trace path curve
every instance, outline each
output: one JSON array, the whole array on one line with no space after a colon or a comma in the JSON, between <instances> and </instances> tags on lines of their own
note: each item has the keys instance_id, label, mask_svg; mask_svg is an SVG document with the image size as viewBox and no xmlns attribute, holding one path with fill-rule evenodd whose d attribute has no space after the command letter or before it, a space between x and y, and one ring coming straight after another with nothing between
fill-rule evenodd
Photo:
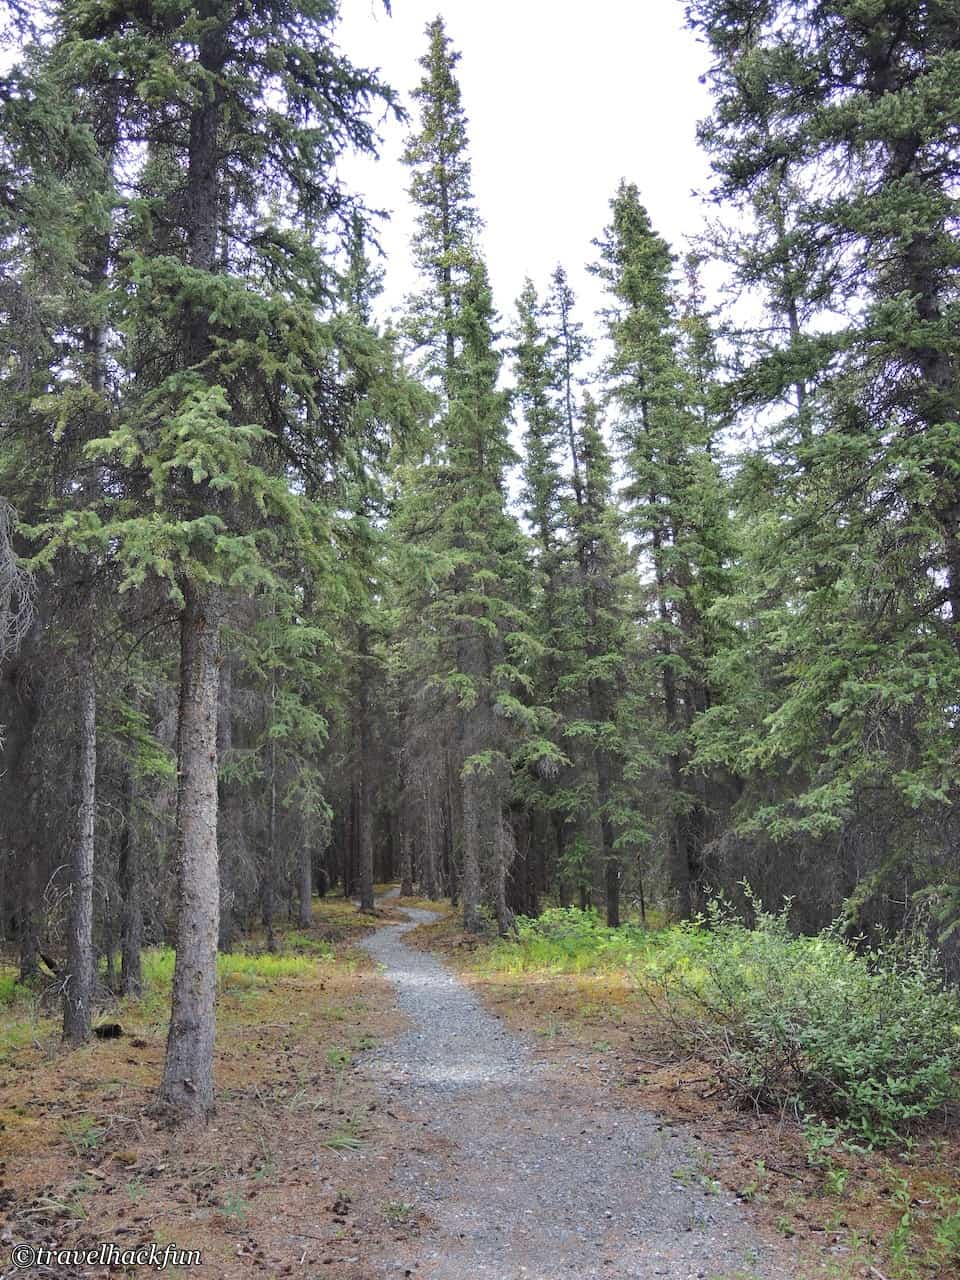
<instances>
[{"instance_id":1,"label":"path curve","mask_svg":"<svg viewBox=\"0 0 960 1280\"><path fill-rule=\"evenodd\" d=\"M659 1118L578 1083L570 1060L547 1063L535 1058L531 1046L484 1009L476 995L435 956L405 946L402 935L437 913L402 907L411 922L380 929L363 942L395 986L411 1028L366 1057L362 1069L373 1077L411 1129L403 1162L393 1171L394 1200L426 1214L433 1225L411 1254L367 1260L377 1277L406 1275L443 1280L792 1280L793 1260L758 1236L735 1199L705 1179L695 1146Z\"/></svg>"}]
</instances>

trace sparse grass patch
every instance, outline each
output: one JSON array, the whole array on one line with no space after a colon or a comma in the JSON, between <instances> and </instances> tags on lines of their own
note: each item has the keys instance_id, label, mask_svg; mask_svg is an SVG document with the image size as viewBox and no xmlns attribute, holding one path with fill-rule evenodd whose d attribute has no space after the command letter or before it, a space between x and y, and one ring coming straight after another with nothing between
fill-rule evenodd
<instances>
[{"instance_id":1,"label":"sparse grass patch","mask_svg":"<svg viewBox=\"0 0 960 1280\"><path fill-rule=\"evenodd\" d=\"M23 1002L27 1002L31 998L33 993L26 987L18 981L18 971L15 967L0 966L0 1006L7 1007Z\"/></svg>"}]
</instances>

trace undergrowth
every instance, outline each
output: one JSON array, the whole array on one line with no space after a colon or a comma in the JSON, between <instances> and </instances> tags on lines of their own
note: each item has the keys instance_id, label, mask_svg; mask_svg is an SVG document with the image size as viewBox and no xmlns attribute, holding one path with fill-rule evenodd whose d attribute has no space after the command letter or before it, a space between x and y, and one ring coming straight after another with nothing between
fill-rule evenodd
<instances>
[{"instance_id":1,"label":"undergrowth","mask_svg":"<svg viewBox=\"0 0 960 1280\"><path fill-rule=\"evenodd\" d=\"M604 925L595 909L551 908L536 918L517 917L515 939L501 939L492 946L481 965L491 971L509 972L543 971L555 973L583 973L628 968L661 942L661 935L636 925L624 925L617 929L610 929Z\"/></svg>"},{"instance_id":2,"label":"undergrowth","mask_svg":"<svg viewBox=\"0 0 960 1280\"><path fill-rule=\"evenodd\" d=\"M221 953L217 955L217 971L219 984L226 986L234 985L269 986L278 979L302 976L312 973L317 959L330 959L333 950L328 945L319 953L314 955L233 952ZM168 947L146 949L141 957L145 985L168 985L172 979L175 960L175 951Z\"/></svg>"},{"instance_id":3,"label":"undergrowth","mask_svg":"<svg viewBox=\"0 0 960 1280\"><path fill-rule=\"evenodd\" d=\"M921 940L902 940L858 954L830 928L810 938L792 935L785 912L772 915L755 902L755 923L747 925L722 904L713 904L706 920L650 931L635 925L607 929L594 911L550 909L537 919L518 919L516 938L492 944L478 964L486 972L574 974L619 970L629 973L637 993L653 999L676 1045L709 1061L730 1094L743 1103L792 1113L801 1119L829 1122L839 1133L871 1146L886 1145L960 1093L960 997L944 987L931 949Z\"/></svg>"}]
</instances>

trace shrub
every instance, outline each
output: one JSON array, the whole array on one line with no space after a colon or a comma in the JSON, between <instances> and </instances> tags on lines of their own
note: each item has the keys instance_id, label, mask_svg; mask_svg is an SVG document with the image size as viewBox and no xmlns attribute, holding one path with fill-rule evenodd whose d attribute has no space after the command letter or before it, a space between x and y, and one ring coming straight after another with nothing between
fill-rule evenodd
<instances>
[{"instance_id":1,"label":"shrub","mask_svg":"<svg viewBox=\"0 0 960 1280\"><path fill-rule=\"evenodd\" d=\"M960 1067L960 998L938 978L933 953L923 941L902 942L859 956L830 929L812 937L794 937L789 930L786 911L776 916L758 909L755 927L748 927L720 904L712 906L707 929L687 925L674 930L655 967L647 971L664 997L674 1032L686 1045L709 1059L738 1100L828 1118L871 1144L881 1144L958 1094L956 1073Z\"/></svg>"},{"instance_id":2,"label":"shrub","mask_svg":"<svg viewBox=\"0 0 960 1280\"><path fill-rule=\"evenodd\" d=\"M655 935L638 926L625 925L613 930L602 923L596 911L573 908L551 908L535 918L518 917L516 922L517 936L515 940L501 941L492 948L487 962L491 969L510 972L541 971L576 973L628 967L655 943Z\"/></svg>"}]
</instances>

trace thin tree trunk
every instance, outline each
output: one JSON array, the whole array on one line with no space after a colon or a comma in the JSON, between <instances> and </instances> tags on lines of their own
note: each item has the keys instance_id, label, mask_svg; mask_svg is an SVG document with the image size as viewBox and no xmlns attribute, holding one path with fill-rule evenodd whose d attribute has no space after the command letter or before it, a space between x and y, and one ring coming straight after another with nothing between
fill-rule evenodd
<instances>
[{"instance_id":1,"label":"thin tree trunk","mask_svg":"<svg viewBox=\"0 0 960 1280\"><path fill-rule=\"evenodd\" d=\"M374 876L371 803L372 797L370 753L371 749L369 657L369 629L365 623L360 623L358 629L358 758L357 763L358 821L358 863L360 898L360 911L374 912Z\"/></svg>"},{"instance_id":2,"label":"thin tree trunk","mask_svg":"<svg viewBox=\"0 0 960 1280\"><path fill-rule=\"evenodd\" d=\"M190 581L184 582L185 605L181 618L181 696L178 724L178 760L179 774L176 859L178 884L178 916L171 1016L162 1084L158 1110L173 1122L208 1119L214 1107L213 1064L219 896L217 833L217 765L216 742L220 650L219 635L223 609L219 592L213 587L203 593Z\"/></svg>"},{"instance_id":3,"label":"thin tree trunk","mask_svg":"<svg viewBox=\"0 0 960 1280\"><path fill-rule=\"evenodd\" d=\"M301 927L308 927L313 924L312 907L312 844L305 831L299 855L298 898L298 922Z\"/></svg>"},{"instance_id":4,"label":"thin tree trunk","mask_svg":"<svg viewBox=\"0 0 960 1280\"><path fill-rule=\"evenodd\" d=\"M121 989L124 995L138 996L142 991L141 957L143 929L142 897L139 834L135 811L136 791L136 777L132 764L127 764L124 785L124 823L121 837L118 878L122 897L121 928Z\"/></svg>"},{"instance_id":5,"label":"thin tree trunk","mask_svg":"<svg viewBox=\"0 0 960 1280\"><path fill-rule=\"evenodd\" d=\"M400 842L401 850L401 897L412 897L414 892L413 875L413 864L411 843L412 839L405 822L401 826Z\"/></svg>"},{"instance_id":6,"label":"thin tree trunk","mask_svg":"<svg viewBox=\"0 0 960 1280\"><path fill-rule=\"evenodd\" d=\"M425 788L422 795L424 819L423 834L423 841L420 851L420 891L424 897L433 900L439 896L437 879L439 832L440 820L438 803L429 790Z\"/></svg>"},{"instance_id":7,"label":"thin tree trunk","mask_svg":"<svg viewBox=\"0 0 960 1280\"><path fill-rule=\"evenodd\" d=\"M63 1038L74 1044L81 1044L90 1037L95 973L93 942L93 898L95 841L97 745L96 728L97 697L93 645L93 625L87 625L80 639L77 654L76 669L79 707L79 798L78 821L71 859L71 881L66 966L63 997Z\"/></svg>"},{"instance_id":8,"label":"thin tree trunk","mask_svg":"<svg viewBox=\"0 0 960 1280\"><path fill-rule=\"evenodd\" d=\"M29 829L25 822L17 861L18 875L17 883L18 893L17 926L19 934L19 980L24 983L39 973L39 941L37 923L37 905L39 898L36 849L32 837L28 835ZM31 802L28 822L35 814L35 803Z\"/></svg>"},{"instance_id":9,"label":"thin tree trunk","mask_svg":"<svg viewBox=\"0 0 960 1280\"><path fill-rule=\"evenodd\" d=\"M277 857L277 768L275 739L271 738L269 754L269 790L267 847L264 860L261 866L260 885L260 896L262 921L266 934L267 950L273 954L277 949L273 921L275 905L274 896L274 882L278 874ZM275 687L272 692L271 705L275 702Z\"/></svg>"},{"instance_id":10,"label":"thin tree trunk","mask_svg":"<svg viewBox=\"0 0 960 1280\"><path fill-rule=\"evenodd\" d=\"M463 781L462 801L463 811L463 852L461 885L463 920L464 928L471 932L479 932L481 928L480 907L480 861L481 831L480 827L482 780L475 774L470 774Z\"/></svg>"}]
</instances>

